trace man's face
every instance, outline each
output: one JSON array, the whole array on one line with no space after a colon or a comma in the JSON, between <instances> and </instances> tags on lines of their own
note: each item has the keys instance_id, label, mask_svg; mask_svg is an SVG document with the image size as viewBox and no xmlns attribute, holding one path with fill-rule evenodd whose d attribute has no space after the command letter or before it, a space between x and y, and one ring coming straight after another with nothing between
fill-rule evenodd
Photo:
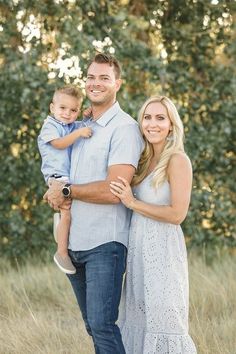
<instances>
[{"instance_id":1,"label":"man's face","mask_svg":"<svg viewBox=\"0 0 236 354\"><path fill-rule=\"evenodd\" d=\"M87 96L93 105L109 105L114 103L116 99L116 94L120 87L121 83L121 79L116 79L113 67L106 63L97 63L93 62L88 69L86 83L85 87Z\"/></svg>"}]
</instances>

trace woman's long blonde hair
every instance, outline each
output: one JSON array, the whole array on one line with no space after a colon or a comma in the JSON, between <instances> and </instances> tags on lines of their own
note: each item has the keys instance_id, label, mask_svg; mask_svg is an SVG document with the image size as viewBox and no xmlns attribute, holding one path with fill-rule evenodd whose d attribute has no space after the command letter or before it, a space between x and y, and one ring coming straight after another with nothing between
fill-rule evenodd
<instances>
[{"instance_id":1,"label":"woman's long blonde hair","mask_svg":"<svg viewBox=\"0 0 236 354\"><path fill-rule=\"evenodd\" d=\"M144 149L141 155L136 173L134 176L132 183L133 186L138 184L146 177L147 171L154 153L153 147L151 143L149 143L143 133L142 127L142 123L144 116L145 111L148 105L152 103L159 102L167 109L168 116L171 122L172 130L167 138L166 143L162 152L158 163L154 169L152 182L154 187L156 188L160 185L166 180L167 176L167 168L171 155L177 152L184 152L184 147L183 142L184 134L183 125L177 110L173 102L168 98L164 96L153 96L146 101L141 108L139 113L138 120L141 131L144 139L145 145Z\"/></svg>"}]
</instances>

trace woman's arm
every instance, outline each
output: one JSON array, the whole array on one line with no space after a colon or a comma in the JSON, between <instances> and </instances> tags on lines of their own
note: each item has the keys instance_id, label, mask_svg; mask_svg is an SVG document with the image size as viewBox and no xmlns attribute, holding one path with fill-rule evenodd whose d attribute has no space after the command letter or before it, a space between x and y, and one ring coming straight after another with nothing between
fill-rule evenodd
<instances>
[{"instance_id":1,"label":"woman's arm","mask_svg":"<svg viewBox=\"0 0 236 354\"><path fill-rule=\"evenodd\" d=\"M87 138L91 137L92 133L92 132L91 128L87 127L83 127L75 130L71 133L61 138L53 139L55 140L50 141L50 143L54 148L59 149L64 149L68 147L74 143L77 139L83 137Z\"/></svg>"},{"instance_id":2,"label":"woman's arm","mask_svg":"<svg viewBox=\"0 0 236 354\"><path fill-rule=\"evenodd\" d=\"M146 203L140 200L138 200L133 196L132 191L127 181L123 179L120 179L123 183L112 182L110 186L113 194L120 198L123 203L134 211L155 220L176 224L180 224L186 217L190 201L192 182L192 172L191 163L186 154L174 154L171 158L168 167L167 174L170 185L171 195L171 200L170 205L162 206Z\"/></svg>"}]
</instances>

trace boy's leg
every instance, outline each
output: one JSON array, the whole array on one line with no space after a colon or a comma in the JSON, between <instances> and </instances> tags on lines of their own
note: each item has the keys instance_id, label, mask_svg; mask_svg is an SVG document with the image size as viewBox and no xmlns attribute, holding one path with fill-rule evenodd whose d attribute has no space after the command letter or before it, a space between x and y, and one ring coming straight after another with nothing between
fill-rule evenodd
<instances>
[{"instance_id":1,"label":"boy's leg","mask_svg":"<svg viewBox=\"0 0 236 354\"><path fill-rule=\"evenodd\" d=\"M64 272L69 274L73 274L77 271L76 270L72 263L70 258L68 255L68 241L69 233L71 218L70 210L65 209L61 209L60 218L56 231L57 244L58 246L56 254L54 256L54 260L58 267Z\"/></svg>"},{"instance_id":2,"label":"boy's leg","mask_svg":"<svg viewBox=\"0 0 236 354\"><path fill-rule=\"evenodd\" d=\"M61 209L60 212L60 219L57 228L56 232L58 248L57 249L58 253L63 257L68 255L68 241L70 226L71 219L71 215L70 210L65 209Z\"/></svg>"},{"instance_id":3,"label":"boy's leg","mask_svg":"<svg viewBox=\"0 0 236 354\"><path fill-rule=\"evenodd\" d=\"M61 213L57 212L53 214L53 233L56 244L57 242L57 228L60 221L60 214Z\"/></svg>"}]
</instances>

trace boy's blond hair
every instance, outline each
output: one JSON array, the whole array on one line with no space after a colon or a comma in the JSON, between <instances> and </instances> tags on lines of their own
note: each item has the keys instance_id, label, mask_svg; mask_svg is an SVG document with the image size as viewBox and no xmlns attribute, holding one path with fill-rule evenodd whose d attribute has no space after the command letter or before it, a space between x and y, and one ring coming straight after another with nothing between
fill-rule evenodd
<instances>
[{"instance_id":1,"label":"boy's blond hair","mask_svg":"<svg viewBox=\"0 0 236 354\"><path fill-rule=\"evenodd\" d=\"M67 85L65 86L64 86L55 90L53 97L53 101L56 98L57 94L65 94L69 96L71 96L77 99L78 99L78 101L82 102L83 98L82 92L81 91L78 87L71 85Z\"/></svg>"}]
</instances>

